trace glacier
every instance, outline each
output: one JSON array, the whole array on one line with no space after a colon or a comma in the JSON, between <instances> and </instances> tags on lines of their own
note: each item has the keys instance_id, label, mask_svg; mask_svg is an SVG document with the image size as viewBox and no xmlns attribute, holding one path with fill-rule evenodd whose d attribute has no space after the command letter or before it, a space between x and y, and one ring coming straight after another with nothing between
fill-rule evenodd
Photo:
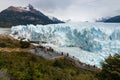
<instances>
[{"instance_id":1,"label":"glacier","mask_svg":"<svg viewBox=\"0 0 120 80\"><path fill-rule=\"evenodd\" d=\"M44 46L49 46L53 48L55 50L61 52L69 53L71 57L72 56L73 56L77 58L82 62L87 63L85 64L96 65L97 67L101 67L101 62L102 62L110 55L120 54L120 24L118 23L94 23L82 22L79 22L75 23L64 23L58 24L40 25L25 25L13 26L11 29L12 32L11 33L14 37L19 38L24 38L28 39L32 41L40 41L40 44ZM46 43L43 43L44 42Z\"/></svg>"}]
</instances>

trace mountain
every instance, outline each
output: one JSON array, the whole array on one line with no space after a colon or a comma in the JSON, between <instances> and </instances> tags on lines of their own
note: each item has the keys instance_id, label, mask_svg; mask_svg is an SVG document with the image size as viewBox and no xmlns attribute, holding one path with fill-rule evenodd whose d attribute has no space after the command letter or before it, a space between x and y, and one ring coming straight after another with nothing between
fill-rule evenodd
<instances>
[{"instance_id":1,"label":"mountain","mask_svg":"<svg viewBox=\"0 0 120 80\"><path fill-rule=\"evenodd\" d=\"M112 17L110 17L102 18L98 20L96 20L96 22L100 22L111 23L120 23L120 15Z\"/></svg>"},{"instance_id":2,"label":"mountain","mask_svg":"<svg viewBox=\"0 0 120 80\"><path fill-rule=\"evenodd\" d=\"M111 22L116 23L120 23L120 15L112 17L110 17L110 18L105 20L104 22Z\"/></svg>"},{"instance_id":3,"label":"mountain","mask_svg":"<svg viewBox=\"0 0 120 80\"><path fill-rule=\"evenodd\" d=\"M44 25L49 24L60 23L64 23L61 21L57 20L57 22L52 20L47 16L45 15L41 12L35 9L34 8L33 6L29 4L29 6L25 7L17 7L11 6L4 10L0 13L0 27L10 27L18 25L23 25L32 24L37 25L35 24L40 24Z\"/></svg>"},{"instance_id":4,"label":"mountain","mask_svg":"<svg viewBox=\"0 0 120 80\"><path fill-rule=\"evenodd\" d=\"M110 18L106 17L105 18L103 17L101 18L99 18L95 21L98 22L103 22L107 20L108 19Z\"/></svg>"},{"instance_id":5,"label":"mountain","mask_svg":"<svg viewBox=\"0 0 120 80\"><path fill-rule=\"evenodd\" d=\"M70 19L68 19L63 22L69 23L67 22L72 22L72 20Z\"/></svg>"},{"instance_id":6,"label":"mountain","mask_svg":"<svg viewBox=\"0 0 120 80\"><path fill-rule=\"evenodd\" d=\"M49 20L50 19L55 23L64 23L64 22L52 16L48 16Z\"/></svg>"}]
</instances>

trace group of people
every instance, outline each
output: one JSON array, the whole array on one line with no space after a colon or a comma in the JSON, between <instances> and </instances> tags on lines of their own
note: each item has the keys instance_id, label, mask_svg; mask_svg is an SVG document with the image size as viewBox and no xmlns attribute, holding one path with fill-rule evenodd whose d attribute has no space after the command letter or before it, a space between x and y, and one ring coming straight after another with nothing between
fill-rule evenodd
<instances>
[{"instance_id":1,"label":"group of people","mask_svg":"<svg viewBox=\"0 0 120 80\"><path fill-rule=\"evenodd\" d=\"M70 56L69 53L67 53L61 52L61 55L66 57L72 60L73 63L74 61L74 64L78 63L80 67L81 66L87 68L85 69L89 69L94 70L98 68L94 65L93 66L88 64L83 63L76 58L74 57L76 56ZM54 52L54 51L51 47L47 48L42 46L38 46L40 47L35 48L35 52L37 52L38 48L40 48L44 50L46 52L50 51L48 52ZM56 52L56 53L60 54L57 52Z\"/></svg>"},{"instance_id":2,"label":"group of people","mask_svg":"<svg viewBox=\"0 0 120 80\"><path fill-rule=\"evenodd\" d=\"M77 66L83 67L92 71L94 71L98 69L94 64L93 66L88 64L83 63L79 60L76 58L75 57L75 56L70 57L69 54L70 53L63 54L65 53L61 52L61 55L65 55L67 57L75 64L79 63L77 64L80 64Z\"/></svg>"}]
</instances>

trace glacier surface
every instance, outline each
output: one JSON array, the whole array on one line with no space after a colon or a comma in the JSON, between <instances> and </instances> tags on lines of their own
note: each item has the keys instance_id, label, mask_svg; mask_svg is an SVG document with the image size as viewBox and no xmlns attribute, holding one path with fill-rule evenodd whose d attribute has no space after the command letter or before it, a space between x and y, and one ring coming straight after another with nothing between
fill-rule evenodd
<instances>
[{"instance_id":1,"label":"glacier surface","mask_svg":"<svg viewBox=\"0 0 120 80\"><path fill-rule=\"evenodd\" d=\"M101 65L100 63L104 61L109 55L113 55L117 53L120 54L120 24L116 23L91 23L83 22L85 23L78 22L80 23L67 23L59 24L41 25L30 25L24 26L26 25L13 26L11 30L12 32L11 34L15 37L19 37L28 39L32 41L40 41L42 45L46 46L50 46L56 50L57 51L68 53L72 56L76 57L77 58L81 61L87 64L94 65L98 66L96 67L101 67ZM46 44L42 44L42 42L46 42Z\"/></svg>"}]
</instances>

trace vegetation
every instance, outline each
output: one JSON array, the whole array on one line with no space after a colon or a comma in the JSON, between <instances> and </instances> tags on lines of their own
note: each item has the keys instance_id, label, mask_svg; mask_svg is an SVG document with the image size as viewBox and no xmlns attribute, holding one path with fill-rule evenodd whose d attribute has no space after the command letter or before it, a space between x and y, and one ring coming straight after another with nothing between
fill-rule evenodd
<instances>
[{"instance_id":1,"label":"vegetation","mask_svg":"<svg viewBox=\"0 0 120 80\"><path fill-rule=\"evenodd\" d=\"M74 65L71 65L69 61L65 59L58 60L54 61L50 61L46 60L43 58L33 54L22 52L9 52L11 53L5 52L0 52L0 69L3 70L7 70L8 75L11 80L98 80L94 77L94 73L89 71L82 70L73 66Z\"/></svg>"},{"instance_id":2,"label":"vegetation","mask_svg":"<svg viewBox=\"0 0 120 80\"><path fill-rule=\"evenodd\" d=\"M115 55L113 58L111 55L108 59L107 58L103 64L102 69L102 71L97 74L97 76L99 79L100 80L120 80L120 55Z\"/></svg>"},{"instance_id":3,"label":"vegetation","mask_svg":"<svg viewBox=\"0 0 120 80\"><path fill-rule=\"evenodd\" d=\"M7 48L5 47L10 48L26 48L30 47L30 43L25 41L19 41L15 39L11 38L12 37L5 35L7 36L5 36L1 38L0 39L0 47L3 48Z\"/></svg>"},{"instance_id":4,"label":"vegetation","mask_svg":"<svg viewBox=\"0 0 120 80\"><path fill-rule=\"evenodd\" d=\"M7 38L0 38L0 47L5 48L6 47L13 48L20 47L20 45L19 41L14 39L14 40L10 38L6 37Z\"/></svg>"},{"instance_id":5,"label":"vegetation","mask_svg":"<svg viewBox=\"0 0 120 80\"><path fill-rule=\"evenodd\" d=\"M47 60L41 57L34 54L29 53L25 52L18 51L16 52L12 52L12 49L11 52L3 51L0 52L0 75L2 74L4 76L0 76L0 79L1 80L33 80L98 80L94 77L94 73L89 71L87 71L77 68L72 65L71 65L70 61L66 60L67 59L62 59L53 61ZM1 39L0 37L0 47L5 48L11 48L13 49L17 47L18 48L26 48L30 46L30 43L16 40L7 36L8 37L4 36L3 38L3 35Z\"/></svg>"},{"instance_id":6,"label":"vegetation","mask_svg":"<svg viewBox=\"0 0 120 80\"><path fill-rule=\"evenodd\" d=\"M26 41L20 41L20 48L26 48L30 47L30 43Z\"/></svg>"},{"instance_id":7,"label":"vegetation","mask_svg":"<svg viewBox=\"0 0 120 80\"><path fill-rule=\"evenodd\" d=\"M120 78L120 55L116 55L113 57L110 56L108 59L107 58L103 64L102 70L99 72L92 72L88 71L78 68L73 65L72 66L70 61L66 59L52 60L47 60L41 57L34 54L29 53L20 51L20 50L16 52L11 50L10 52L8 51L0 51L0 80L119 80ZM9 37L3 37L2 35L2 39L0 36L0 48L9 48L13 49L17 47L18 48L26 48L30 46L30 43L16 40Z\"/></svg>"}]
</instances>

